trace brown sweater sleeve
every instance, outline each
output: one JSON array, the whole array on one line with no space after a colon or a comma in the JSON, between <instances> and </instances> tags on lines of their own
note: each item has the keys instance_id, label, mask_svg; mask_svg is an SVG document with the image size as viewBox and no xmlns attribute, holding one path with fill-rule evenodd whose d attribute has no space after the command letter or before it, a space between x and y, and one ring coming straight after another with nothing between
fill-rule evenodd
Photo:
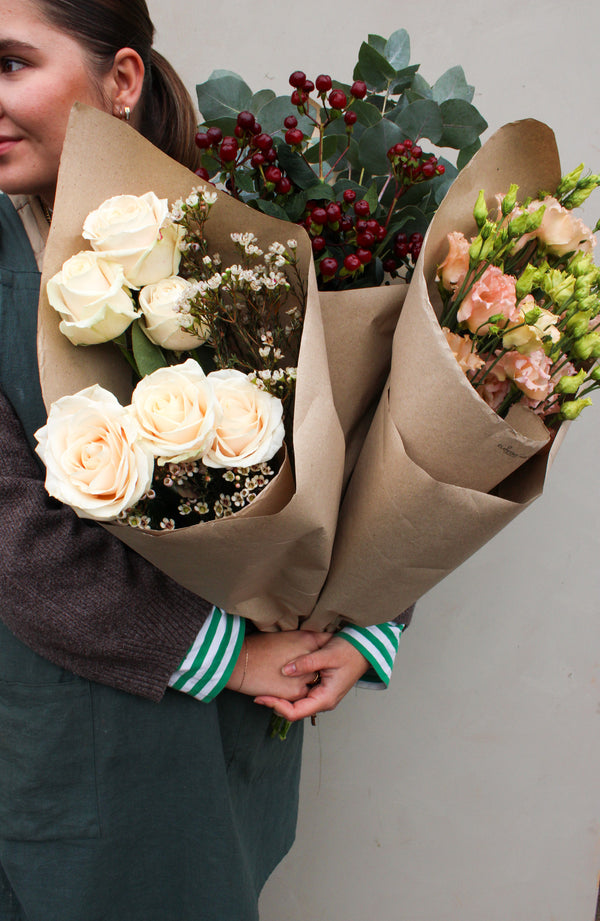
<instances>
[{"instance_id":1,"label":"brown sweater sleeve","mask_svg":"<svg viewBox=\"0 0 600 921\"><path fill-rule=\"evenodd\" d=\"M172 674L191 645L213 605L178 585L95 523L78 518L72 510L49 498L44 489L43 475L9 402L0 392L0 618L23 643L48 660L83 677L159 701Z\"/></svg>"}]
</instances>

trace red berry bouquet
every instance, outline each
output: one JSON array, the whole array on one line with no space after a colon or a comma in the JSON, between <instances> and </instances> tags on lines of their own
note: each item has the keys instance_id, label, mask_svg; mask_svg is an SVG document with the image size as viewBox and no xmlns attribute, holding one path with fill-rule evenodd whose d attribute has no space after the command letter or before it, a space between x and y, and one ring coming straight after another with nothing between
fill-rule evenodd
<instances>
[{"instance_id":1,"label":"red berry bouquet","mask_svg":"<svg viewBox=\"0 0 600 921\"><path fill-rule=\"evenodd\" d=\"M311 240L320 288L327 291L379 285L393 277L409 278L419 253L426 228L457 172L480 146L479 136L488 125L472 103L474 88L468 85L461 67L451 68L431 86L418 72L419 66L410 64L410 39L402 28L388 38L372 35L361 46L351 85L342 83L323 73L313 81L300 69L290 74L291 95L277 97L271 89L253 92L238 74L219 70L197 88L199 107L204 119L195 140L203 153L202 176L226 187L231 194L264 213L305 226ZM425 149L425 143L458 151L457 166Z\"/></svg>"}]
</instances>

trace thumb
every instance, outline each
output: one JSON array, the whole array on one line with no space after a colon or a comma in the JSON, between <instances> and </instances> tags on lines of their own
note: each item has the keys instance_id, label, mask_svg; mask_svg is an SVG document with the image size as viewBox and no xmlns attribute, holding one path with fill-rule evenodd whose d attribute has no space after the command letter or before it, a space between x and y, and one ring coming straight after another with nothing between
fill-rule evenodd
<instances>
[{"instance_id":1,"label":"thumb","mask_svg":"<svg viewBox=\"0 0 600 921\"><path fill-rule=\"evenodd\" d=\"M305 675L312 676L323 667L323 656L321 650L316 651L300 656L286 664L282 669L282 673L286 676L303 676Z\"/></svg>"}]
</instances>

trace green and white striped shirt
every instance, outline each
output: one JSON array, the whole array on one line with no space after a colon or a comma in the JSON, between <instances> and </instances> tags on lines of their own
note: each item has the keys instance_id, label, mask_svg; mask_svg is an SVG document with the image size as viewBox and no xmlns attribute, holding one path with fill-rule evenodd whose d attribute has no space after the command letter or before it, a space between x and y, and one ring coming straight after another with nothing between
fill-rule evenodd
<instances>
[{"instance_id":1,"label":"green and white striped shirt","mask_svg":"<svg viewBox=\"0 0 600 921\"><path fill-rule=\"evenodd\" d=\"M245 620L237 615L231 615L214 606L212 611L202 627L192 646L169 682L171 687L205 702L212 700L226 685L240 653L245 633ZM360 680L358 686L373 688L384 688L388 686L401 634L405 625L392 622L370 627L345 626L337 633L360 651L370 664L370 668Z\"/></svg>"}]
</instances>

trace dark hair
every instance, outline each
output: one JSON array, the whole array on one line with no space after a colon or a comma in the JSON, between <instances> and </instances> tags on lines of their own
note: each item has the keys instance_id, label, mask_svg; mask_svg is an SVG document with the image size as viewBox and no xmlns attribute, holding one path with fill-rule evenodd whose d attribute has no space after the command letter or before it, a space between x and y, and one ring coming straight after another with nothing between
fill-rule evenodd
<instances>
[{"instance_id":1,"label":"dark hair","mask_svg":"<svg viewBox=\"0 0 600 921\"><path fill-rule=\"evenodd\" d=\"M97 70L102 74L110 68L119 49L127 47L136 51L144 62L145 74L142 94L139 126L141 133L164 152L192 170L200 167L200 155L194 141L196 129L196 115L191 98L181 79L165 58L153 49L154 28L145 0L34 0L43 16L50 24L79 42Z\"/></svg>"}]
</instances>

